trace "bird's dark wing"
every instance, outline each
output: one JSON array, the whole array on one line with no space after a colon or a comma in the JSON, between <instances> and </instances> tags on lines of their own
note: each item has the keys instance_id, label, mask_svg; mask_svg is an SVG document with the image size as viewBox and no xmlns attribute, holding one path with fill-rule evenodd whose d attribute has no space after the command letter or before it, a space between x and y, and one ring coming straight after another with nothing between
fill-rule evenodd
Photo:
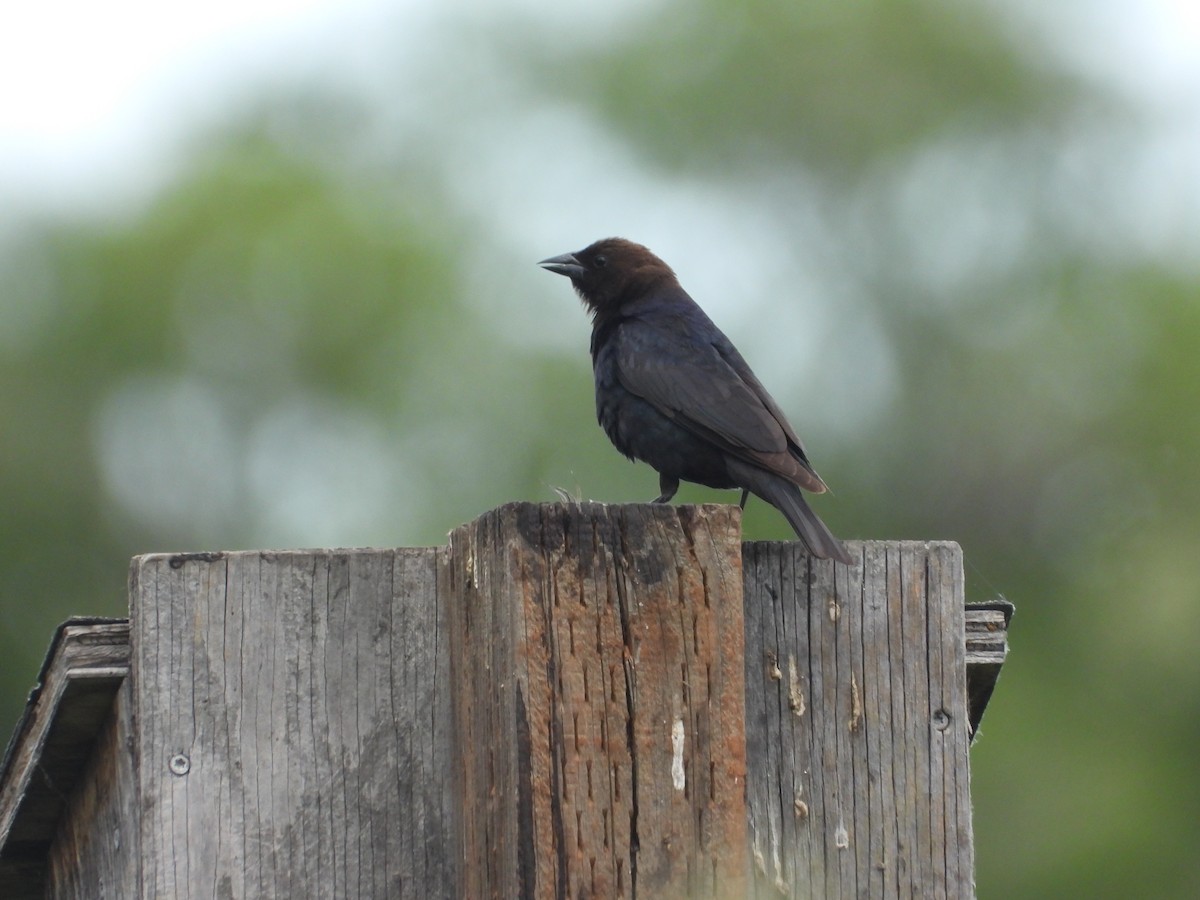
<instances>
[{"instance_id":1,"label":"bird's dark wing","mask_svg":"<svg viewBox=\"0 0 1200 900\"><path fill-rule=\"evenodd\" d=\"M753 391L769 412L778 422L791 445L794 452L798 452L803 461L808 464L807 453L800 439L773 398L757 378L735 347L724 335L720 333L718 341L713 342L716 350L742 381Z\"/></svg>"},{"instance_id":2,"label":"bird's dark wing","mask_svg":"<svg viewBox=\"0 0 1200 900\"><path fill-rule=\"evenodd\" d=\"M635 317L624 320L614 333L618 378L625 389L642 398L687 429L702 436L735 457L778 474L812 491L825 491L825 485L808 464L798 440L776 406L722 333L706 321L701 329L685 317L674 322ZM749 378L737 370L743 367Z\"/></svg>"}]
</instances>

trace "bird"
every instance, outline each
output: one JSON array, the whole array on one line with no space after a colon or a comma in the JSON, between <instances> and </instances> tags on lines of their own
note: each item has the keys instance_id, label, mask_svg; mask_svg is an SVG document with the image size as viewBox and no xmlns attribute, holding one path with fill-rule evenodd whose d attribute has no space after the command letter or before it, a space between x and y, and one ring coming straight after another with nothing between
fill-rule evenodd
<instances>
[{"instance_id":1,"label":"bird","mask_svg":"<svg viewBox=\"0 0 1200 900\"><path fill-rule=\"evenodd\" d=\"M820 494L828 489L809 461L806 449L780 408L734 346L680 284L673 270L645 246L616 237L599 240L583 249L539 261L541 268L568 277L592 319L591 342L597 420L615 447L627 457L647 463L659 473L659 495L651 502L668 503L684 481L719 489L741 488L741 507L751 493L780 510L812 556L853 565L854 559L809 506L801 489Z\"/></svg>"}]
</instances>

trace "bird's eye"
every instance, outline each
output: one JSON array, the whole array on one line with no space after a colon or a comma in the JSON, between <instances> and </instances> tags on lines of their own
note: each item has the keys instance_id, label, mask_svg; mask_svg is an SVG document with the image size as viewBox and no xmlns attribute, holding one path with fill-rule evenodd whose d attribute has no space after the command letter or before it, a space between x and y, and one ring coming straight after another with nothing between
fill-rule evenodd
<instances>
[{"instance_id":1,"label":"bird's eye","mask_svg":"<svg viewBox=\"0 0 1200 900\"><path fill-rule=\"evenodd\" d=\"M607 257L603 255L599 255L594 258L593 264L597 268L602 268L606 266L608 262Z\"/></svg>"}]
</instances>

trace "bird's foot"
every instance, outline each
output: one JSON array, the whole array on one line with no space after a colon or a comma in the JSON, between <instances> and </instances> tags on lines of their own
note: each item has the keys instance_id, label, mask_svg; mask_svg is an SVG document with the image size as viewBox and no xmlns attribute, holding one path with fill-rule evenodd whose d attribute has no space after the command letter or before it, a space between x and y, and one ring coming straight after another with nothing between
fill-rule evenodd
<instances>
[{"instance_id":1,"label":"bird's foot","mask_svg":"<svg viewBox=\"0 0 1200 900\"><path fill-rule=\"evenodd\" d=\"M651 502L656 504L667 503L672 499L677 492L679 487L679 479L660 473L660 495Z\"/></svg>"}]
</instances>

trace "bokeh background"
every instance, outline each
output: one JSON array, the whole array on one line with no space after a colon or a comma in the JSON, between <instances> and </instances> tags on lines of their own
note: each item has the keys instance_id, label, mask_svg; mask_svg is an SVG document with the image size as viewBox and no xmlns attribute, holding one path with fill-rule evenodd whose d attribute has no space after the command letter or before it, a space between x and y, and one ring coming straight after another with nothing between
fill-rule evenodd
<instances>
[{"instance_id":1,"label":"bokeh background","mask_svg":"<svg viewBox=\"0 0 1200 900\"><path fill-rule=\"evenodd\" d=\"M980 897L1200 897L1200 252L1200 14L1189 0L865 0L856 3L708 0L434 2L218 0L179 19L157 3L26 4L0 30L0 738L14 725L55 624L70 614L124 614L127 558L144 551L442 543L449 529L509 499L648 500L656 475L619 457L593 421L587 321L565 282L533 263L615 233L651 245L731 336L796 423L835 496L818 500L821 516L843 537L955 539L965 547L971 600L1004 595L1016 604L1011 654L972 757ZM748 539L789 538L783 518L754 502L744 520ZM682 502L736 498L685 486Z\"/></svg>"}]
</instances>

